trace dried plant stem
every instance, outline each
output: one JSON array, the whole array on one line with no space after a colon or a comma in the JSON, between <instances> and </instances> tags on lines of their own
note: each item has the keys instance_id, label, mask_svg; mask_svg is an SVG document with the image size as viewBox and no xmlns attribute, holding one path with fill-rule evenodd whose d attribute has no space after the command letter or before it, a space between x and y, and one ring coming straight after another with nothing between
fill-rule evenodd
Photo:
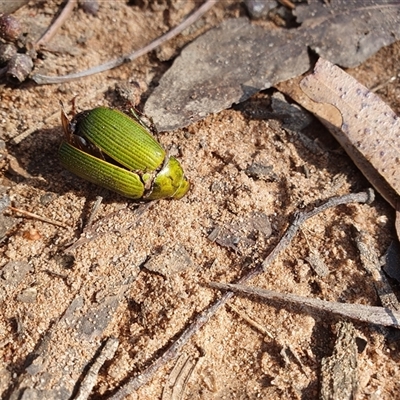
<instances>
[{"instance_id":1,"label":"dried plant stem","mask_svg":"<svg viewBox=\"0 0 400 400\"><path fill-rule=\"evenodd\" d=\"M51 40L53 38L57 31L64 23L67 19L71 13L74 7L77 0L68 0L66 5L65 6L62 11L54 22L46 31L42 36L36 43L36 47L40 47Z\"/></svg>"},{"instance_id":2,"label":"dried plant stem","mask_svg":"<svg viewBox=\"0 0 400 400\"><path fill-rule=\"evenodd\" d=\"M234 294L232 291L226 291L221 297L200 314L194 318L193 322L180 334L178 338L165 352L140 374L130 379L128 382L118 389L116 393L109 398L112 400L121 400L151 380L157 370L175 357L181 349L197 332L202 326L206 324L209 320ZM288 246L298 230L306 220L332 207L343 204L352 203L368 203L373 201L374 197L373 190L369 191L330 198L326 203L308 212L296 214L294 220L285 233L277 245L264 262L250 271L235 283L242 284L248 281L254 277L263 273L276 257Z\"/></svg>"},{"instance_id":3,"label":"dried plant stem","mask_svg":"<svg viewBox=\"0 0 400 400\"><path fill-rule=\"evenodd\" d=\"M357 203L372 203L374 199L374 192L370 188L367 192L363 192L330 198L327 202L309 212L299 212L295 213L293 221L278 244L262 263L263 270L266 270L271 263L275 260L279 253L287 247L296 234L299 229L308 219L328 209L329 208L344 204L356 202Z\"/></svg>"},{"instance_id":4,"label":"dried plant stem","mask_svg":"<svg viewBox=\"0 0 400 400\"><path fill-rule=\"evenodd\" d=\"M103 200L103 197L101 196L96 196L96 200L93 206L91 211L86 225L86 229L90 229L91 227L96 214Z\"/></svg>"},{"instance_id":5,"label":"dried plant stem","mask_svg":"<svg viewBox=\"0 0 400 400\"><path fill-rule=\"evenodd\" d=\"M180 33L198 19L214 5L219 0L207 0L204 4L179 25L141 49L129 54L81 72L60 76L48 76L37 74L32 76L32 79L38 84L46 84L63 83L109 70L136 59L141 56L151 51Z\"/></svg>"},{"instance_id":6,"label":"dried plant stem","mask_svg":"<svg viewBox=\"0 0 400 400\"><path fill-rule=\"evenodd\" d=\"M27 217L31 218L44 222L57 226L64 228L68 228L68 226L57 221L52 220L27 211L10 206L9 207L9 208L11 211L19 213Z\"/></svg>"},{"instance_id":7,"label":"dried plant stem","mask_svg":"<svg viewBox=\"0 0 400 400\"><path fill-rule=\"evenodd\" d=\"M114 395L110 397L110 400L121 400L151 380L157 371L168 362L176 357L179 351L200 328L207 323L210 318L215 314L218 309L222 306L233 296L233 292L226 292L221 297L202 313L196 317L189 327L184 330L179 337L164 353L139 375L132 378L125 384L121 387L118 390Z\"/></svg>"},{"instance_id":8,"label":"dried plant stem","mask_svg":"<svg viewBox=\"0 0 400 400\"><path fill-rule=\"evenodd\" d=\"M106 340L106 342L101 346L101 350L90 367L83 379L81 383L77 394L74 400L85 400L89 398L93 388L96 383L100 369L108 359L109 360L113 358L118 347L119 343L118 339L111 337Z\"/></svg>"},{"instance_id":9,"label":"dried plant stem","mask_svg":"<svg viewBox=\"0 0 400 400\"><path fill-rule=\"evenodd\" d=\"M371 306L360 304L354 304L334 302L290 294L286 294L270 290L265 290L249 286L233 284L224 284L211 281L210 286L222 290L230 290L242 294L251 295L263 299L277 301L294 305L304 311L310 310L318 313L327 312L355 320L374 324L393 327L399 329L400 327L400 312L384 307Z\"/></svg>"},{"instance_id":10,"label":"dried plant stem","mask_svg":"<svg viewBox=\"0 0 400 400\"><path fill-rule=\"evenodd\" d=\"M397 299L396 295L393 291L387 278L381 267L381 262L379 258L378 250L374 244L372 237L367 232L359 230L355 225L354 228L354 240L359 252L361 263L366 271L370 274L381 303L383 307L400 312L400 303Z\"/></svg>"},{"instance_id":11,"label":"dried plant stem","mask_svg":"<svg viewBox=\"0 0 400 400\"><path fill-rule=\"evenodd\" d=\"M98 228L113 217L121 212L126 212L128 206L127 205L107 215L94 223L92 223L85 228L80 238L63 250L66 253L71 253L84 244L88 243L96 239L106 232L102 233L98 231ZM131 221L124 229L129 229L136 224L143 215L155 202L155 201L144 204L142 204L134 210L134 214Z\"/></svg>"},{"instance_id":12,"label":"dried plant stem","mask_svg":"<svg viewBox=\"0 0 400 400\"><path fill-rule=\"evenodd\" d=\"M295 6L292 1L288 0L278 0L280 4L281 4L286 7L292 10L295 9Z\"/></svg>"}]
</instances>

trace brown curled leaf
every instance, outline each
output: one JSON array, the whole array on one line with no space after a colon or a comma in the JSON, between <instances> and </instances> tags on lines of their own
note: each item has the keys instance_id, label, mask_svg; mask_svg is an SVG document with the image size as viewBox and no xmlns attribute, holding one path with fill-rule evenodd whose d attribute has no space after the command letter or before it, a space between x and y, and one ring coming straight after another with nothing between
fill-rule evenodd
<instances>
[{"instance_id":1,"label":"brown curled leaf","mask_svg":"<svg viewBox=\"0 0 400 400\"><path fill-rule=\"evenodd\" d=\"M327 114L323 115L317 111L311 110L328 128L366 177L392 206L396 209L400 196L400 119L380 98L338 67L323 59L319 59L312 74L303 79L300 83L300 87L314 102L331 104L340 112L341 120L328 118Z\"/></svg>"}]
</instances>

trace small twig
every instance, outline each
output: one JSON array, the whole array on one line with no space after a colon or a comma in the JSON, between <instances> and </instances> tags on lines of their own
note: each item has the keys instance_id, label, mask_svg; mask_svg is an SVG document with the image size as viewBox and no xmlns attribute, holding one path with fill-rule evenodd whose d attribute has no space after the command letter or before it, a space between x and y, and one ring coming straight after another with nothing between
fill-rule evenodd
<instances>
[{"instance_id":1,"label":"small twig","mask_svg":"<svg viewBox=\"0 0 400 400\"><path fill-rule=\"evenodd\" d=\"M53 23L36 43L35 45L37 48L42 46L46 43L50 41L56 33L58 29L62 26L67 19L71 13L77 0L68 0L67 3L57 18Z\"/></svg>"},{"instance_id":2,"label":"small twig","mask_svg":"<svg viewBox=\"0 0 400 400\"><path fill-rule=\"evenodd\" d=\"M9 208L11 211L19 213L31 218L44 222L57 226L64 228L69 228L69 227L61 223L38 215L27 211L10 206L9 207Z\"/></svg>"},{"instance_id":3,"label":"small twig","mask_svg":"<svg viewBox=\"0 0 400 400\"><path fill-rule=\"evenodd\" d=\"M295 5L291 2L293 1L287 0L278 0L280 4L281 3L284 6L292 10L295 9Z\"/></svg>"},{"instance_id":4,"label":"small twig","mask_svg":"<svg viewBox=\"0 0 400 400\"><path fill-rule=\"evenodd\" d=\"M357 340L357 333L352 323L343 321L339 321L335 327L337 337L335 342L333 352L331 356L323 357L320 364L320 369L319 380L320 384L319 399L355 399L359 398L360 390L360 370Z\"/></svg>"},{"instance_id":5,"label":"small twig","mask_svg":"<svg viewBox=\"0 0 400 400\"><path fill-rule=\"evenodd\" d=\"M130 379L127 383L120 387L114 395L110 397L110 400L121 400L138 389L145 384L150 381L157 371L163 366L171 360L175 358L180 350L199 329L208 322L211 317L233 296L233 292L226 292L216 301L200 314L196 316L194 320L189 327L184 330L178 338L165 352L140 374Z\"/></svg>"},{"instance_id":6,"label":"small twig","mask_svg":"<svg viewBox=\"0 0 400 400\"><path fill-rule=\"evenodd\" d=\"M79 388L79 390L74 400L84 400L88 399L96 383L100 368L102 367L106 360L112 359L117 349L119 344L119 340L111 337L107 339L107 340L100 352L100 353L91 366L85 377L83 379Z\"/></svg>"},{"instance_id":7,"label":"small twig","mask_svg":"<svg viewBox=\"0 0 400 400\"><path fill-rule=\"evenodd\" d=\"M84 230L80 237L76 241L71 244L68 244L66 248L64 249L64 253L69 254L73 252L77 248L81 246L86 243L88 243L94 240L102 234L96 232L98 227L106 221L117 215L122 211L127 210L127 204L126 206L115 211L110 213L100 220L98 221L86 230Z\"/></svg>"},{"instance_id":8,"label":"small twig","mask_svg":"<svg viewBox=\"0 0 400 400\"><path fill-rule=\"evenodd\" d=\"M310 218L328 209L329 208L344 204L356 202L359 203L372 203L374 199L374 193L372 189L370 189L366 192L362 192L355 194L350 194L331 198L325 203L309 212L299 212L295 213L293 221L278 244L262 263L264 271L273 262L280 252L284 250L290 243L301 226Z\"/></svg>"},{"instance_id":9,"label":"small twig","mask_svg":"<svg viewBox=\"0 0 400 400\"><path fill-rule=\"evenodd\" d=\"M204 4L179 25L146 46L129 54L81 72L60 76L48 76L37 74L33 75L32 78L37 84L46 84L63 83L109 70L136 59L141 56L151 51L180 33L198 19L214 5L219 0L207 0Z\"/></svg>"},{"instance_id":10,"label":"small twig","mask_svg":"<svg viewBox=\"0 0 400 400\"><path fill-rule=\"evenodd\" d=\"M265 336L267 336L272 339L274 338L273 334L264 328L264 326L259 323L240 310L238 310L234 305L230 304L226 306L230 309L251 326L257 330L262 334Z\"/></svg>"},{"instance_id":11,"label":"small twig","mask_svg":"<svg viewBox=\"0 0 400 400\"><path fill-rule=\"evenodd\" d=\"M237 293L255 296L259 298L278 301L297 306L303 310L310 309L319 313L322 311L327 312L355 320L380 325L400 328L400 312L395 311L384 307L369 306L361 304L354 304L334 302L290 294L286 294L274 291L261 289L242 285L217 283L215 282L210 282L209 285L215 288L225 290L232 290Z\"/></svg>"},{"instance_id":12,"label":"small twig","mask_svg":"<svg viewBox=\"0 0 400 400\"><path fill-rule=\"evenodd\" d=\"M81 246L86 243L90 242L105 233L98 232L98 228L106 221L110 219L116 215L121 212L126 211L127 206L115 211L107 215L95 223L85 229L83 233L80 238L76 240L73 244L64 249L65 254L71 253L77 248ZM129 222L129 227L125 228L127 229L136 223L137 223L144 213L154 202L150 203L141 204L138 208L134 210L134 219Z\"/></svg>"},{"instance_id":13,"label":"small twig","mask_svg":"<svg viewBox=\"0 0 400 400\"><path fill-rule=\"evenodd\" d=\"M176 362L174 367L169 376L167 381L164 386L162 395L161 400L174 399L180 399L184 398L184 395L187 384L195 368L198 363L198 359L196 360L190 357L186 354L181 354Z\"/></svg>"},{"instance_id":14,"label":"small twig","mask_svg":"<svg viewBox=\"0 0 400 400\"><path fill-rule=\"evenodd\" d=\"M372 237L367 232L361 231L354 225L355 233L355 242L359 252L361 262L364 268L372 277L376 291L380 299L382 306L393 310L400 311L400 304L395 294L392 289L386 276L382 270L377 250L372 241Z\"/></svg>"},{"instance_id":15,"label":"small twig","mask_svg":"<svg viewBox=\"0 0 400 400\"><path fill-rule=\"evenodd\" d=\"M226 291L222 296L201 313L195 317L193 321L179 336L176 340L165 352L140 374L130 379L127 383L120 387L114 395L109 398L112 400L121 400L151 380L157 371L168 362L174 358L185 344L196 334L199 329L207 323L210 319L234 294L232 291ZM264 261L262 264L257 266L239 279L236 283L242 284L263 273L269 264L277 257L280 252L286 248L301 225L309 218L329 208L337 205L355 202L363 203L372 202L374 197L372 189L364 192L335 197L332 198L322 205L307 213L298 213L293 223L288 229L276 247Z\"/></svg>"},{"instance_id":16,"label":"small twig","mask_svg":"<svg viewBox=\"0 0 400 400\"><path fill-rule=\"evenodd\" d=\"M395 81L397 78L396 76L392 76L383 82L377 85L372 87L370 90L375 93L376 92L380 90L389 84Z\"/></svg>"},{"instance_id":17,"label":"small twig","mask_svg":"<svg viewBox=\"0 0 400 400\"><path fill-rule=\"evenodd\" d=\"M85 230L90 229L92 225L94 218L103 200L103 197L101 196L96 196L96 200L93 206L87 222Z\"/></svg>"}]
</instances>

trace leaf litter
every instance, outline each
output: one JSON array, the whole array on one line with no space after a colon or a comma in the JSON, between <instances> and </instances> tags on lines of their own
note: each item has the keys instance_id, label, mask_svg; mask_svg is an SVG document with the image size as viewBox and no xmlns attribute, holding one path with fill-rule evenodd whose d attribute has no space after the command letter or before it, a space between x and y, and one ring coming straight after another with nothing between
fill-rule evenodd
<instances>
[{"instance_id":1,"label":"leaf litter","mask_svg":"<svg viewBox=\"0 0 400 400\"><path fill-rule=\"evenodd\" d=\"M380 98L338 67L323 59L319 59L313 73L309 75L299 82L299 87L307 96L302 95L296 87L296 79L279 85L280 90L284 91L304 107L315 114L338 141L360 170L378 191L399 214L400 206L400 128L399 118L388 105L383 102ZM399 239L400 237L400 230L397 229Z\"/></svg>"},{"instance_id":2,"label":"leaf litter","mask_svg":"<svg viewBox=\"0 0 400 400\"><path fill-rule=\"evenodd\" d=\"M309 70L312 65L308 48L332 63L347 67L355 67L372 55L382 47L400 39L400 5L394 2L362 0L350 2L338 0L327 2L313 0L306 5L298 5L294 11L300 26L292 29L276 28L255 24L244 18L224 21L221 25L205 33L184 48L171 67L164 75L146 103L145 113L151 116L158 129L162 131L184 127L212 113L218 112L247 99L256 92L266 89L288 79L298 76Z\"/></svg>"},{"instance_id":3,"label":"leaf litter","mask_svg":"<svg viewBox=\"0 0 400 400\"><path fill-rule=\"evenodd\" d=\"M84 232L78 245L68 257L60 251L69 240L80 236L73 231L62 232L39 221L23 221L5 243L4 254L6 260L19 259L27 260L30 270L15 288L10 288L0 328L7 334L3 349L5 356L14 355L20 360L34 361L24 370L16 361L3 370L7 383L12 380L9 371L20 372L14 387L24 390L24 396L46 395L51 398L69 398L86 365L90 364L106 339L113 335L119 338L120 345L112 361L100 370L95 396L109 397L131 374L140 374L157 361L161 349L171 343L179 345L174 338L215 299L215 292L205 289L201 284L213 281L233 281L263 260L266 252L274 248L276 237L285 229L289 216L299 207L321 201L329 191L335 174L345 171L345 178L336 190L343 194L359 186L367 185L341 154L337 155L328 143L328 151L317 156L309 153L297 136L280 127L279 120L259 120L249 117L259 112L259 101L267 103L266 97L262 95L243 104L243 108L223 112L184 130L160 136L164 145L177 145L193 183L193 190L183 202L159 202L153 205L137 220L127 209L118 211L118 197L106 198L89 232ZM234 320L228 311L221 309L185 347L194 358L202 354L203 362L192 374L186 388L187 398L260 397L298 398L300 392L311 398L316 398L317 369L321 355L327 355L332 335L327 321L237 299L234 303L258 316L277 340L262 338L244 323ZM387 211L381 202L371 205L356 205L340 208L307 225L310 246L319 248L328 264L329 274L323 279L315 279L304 261L307 254L301 238L257 280L257 285L332 300L373 304L378 301L359 265L349 238L352 234L348 227L354 219L375 237L381 248L389 243L384 228ZM93 187L69 176L54 163L55 155L49 152L44 164L38 154L56 146L43 131L33 132L33 139L23 139L16 154L25 168L27 158L39 165L28 171L35 177L39 174L48 186L40 186L24 178L13 183L11 192L14 205L77 226L92 203ZM396 384L392 378L395 359L394 352L379 352L385 344L384 336L361 324L356 325L368 338L367 357L358 361L364 375L360 389L366 391L386 390L396 394ZM272 237L256 238L256 245L242 256L208 241L207 237L215 226L237 227L237 220L249 218L255 210L268 216L272 227ZM184 246L185 260L188 255L192 261L168 276L164 264L161 270L143 268L149 256L177 250L176 243ZM160 397L165 368L136 393L143 399ZM247 175L248 167L255 161L260 165L273 165L272 179L259 179L263 174ZM35 305L18 300L27 287L38 291ZM29 242L19 232L32 227L41 232L41 239ZM289 343L299 361L290 362L289 352L282 353L277 343ZM57 197L45 206L38 201L45 191L57 193ZM32 88L26 93L17 90L19 96L51 94L53 89L41 91ZM26 101L25 110L32 113L31 101ZM374 379L373 374L378 368L382 375ZM99 99L92 98L89 102L94 107ZM16 321L14 329L4 321ZM79 85L71 84L70 90L78 90ZM327 139L319 132L317 139Z\"/></svg>"}]
</instances>

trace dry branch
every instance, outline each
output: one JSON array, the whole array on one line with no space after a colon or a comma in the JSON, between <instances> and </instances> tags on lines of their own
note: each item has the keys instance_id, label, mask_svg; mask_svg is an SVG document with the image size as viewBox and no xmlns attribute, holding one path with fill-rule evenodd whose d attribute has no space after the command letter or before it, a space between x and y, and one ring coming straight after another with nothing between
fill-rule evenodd
<instances>
[{"instance_id":1,"label":"dry branch","mask_svg":"<svg viewBox=\"0 0 400 400\"><path fill-rule=\"evenodd\" d=\"M234 294L232 291L226 291L224 294L200 314L194 317L193 321L178 337L163 354L141 373L131 378L110 397L111 400L121 400L141 387L152 379L156 372L168 362L176 357L185 344L198 332L200 328L206 324L216 313ZM262 264L257 266L237 281L238 284L242 284L263 273L272 262L290 243L297 231L306 220L330 208L338 205L357 202L360 203L368 203L373 201L374 195L372 189L368 191L331 198L325 203L309 212L296 214L294 222L290 226L278 244Z\"/></svg>"}]
</instances>

